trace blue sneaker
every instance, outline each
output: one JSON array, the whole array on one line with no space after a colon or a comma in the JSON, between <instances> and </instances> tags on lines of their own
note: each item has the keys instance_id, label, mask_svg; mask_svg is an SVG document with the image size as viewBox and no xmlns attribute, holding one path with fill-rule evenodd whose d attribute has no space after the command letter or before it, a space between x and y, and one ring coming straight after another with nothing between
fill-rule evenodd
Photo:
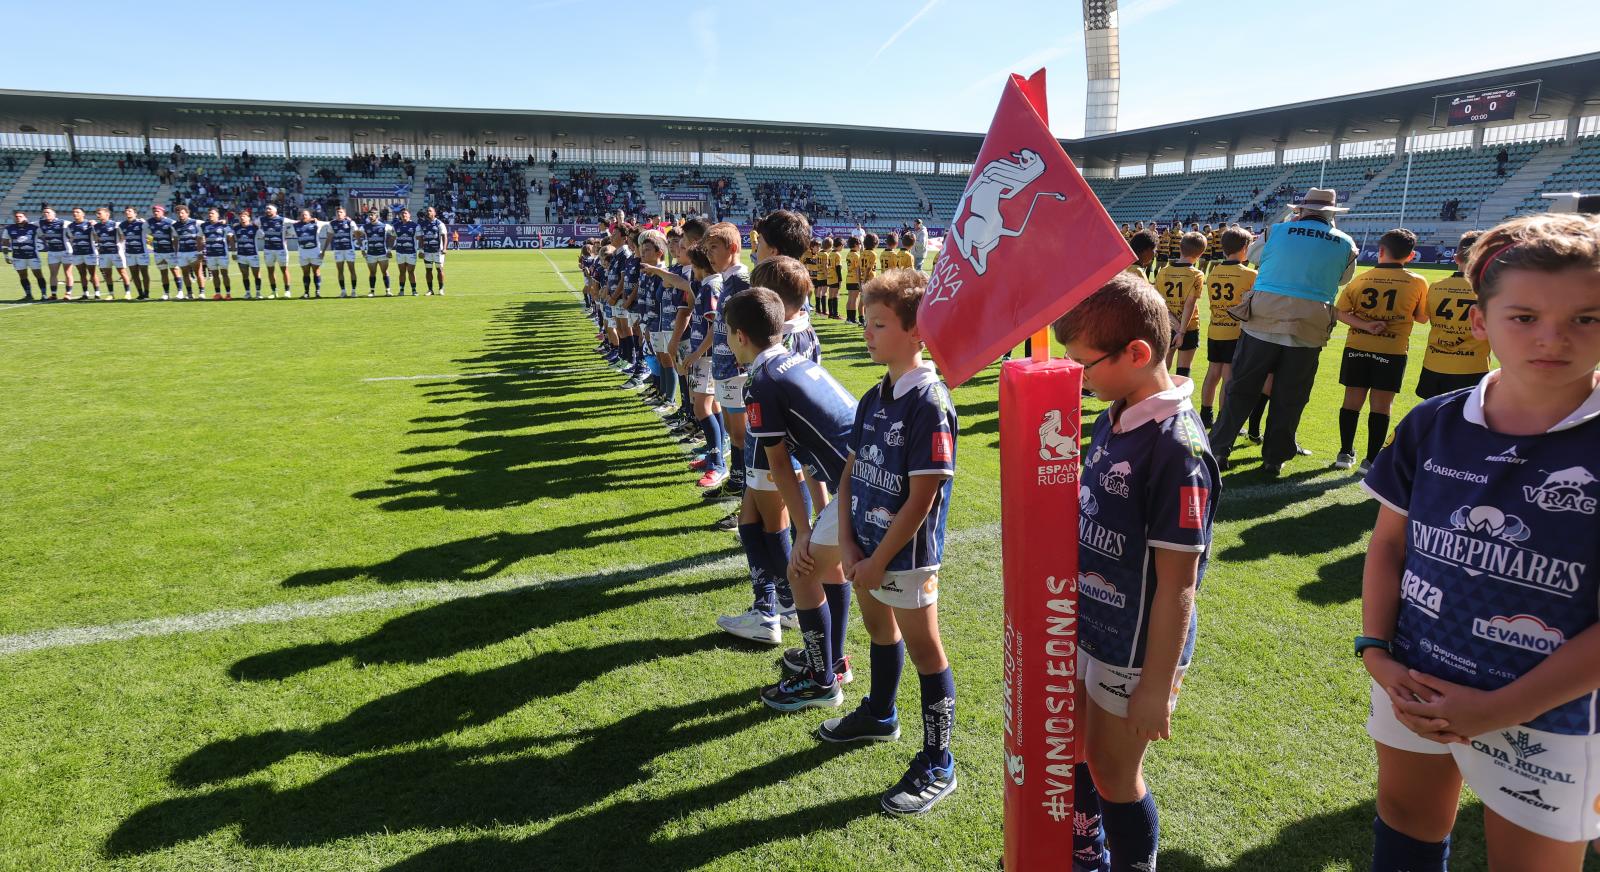
<instances>
[{"instance_id":1,"label":"blue sneaker","mask_svg":"<svg viewBox=\"0 0 1600 872\"><path fill-rule=\"evenodd\" d=\"M898 740L900 733L897 715L892 713L888 719L880 720L873 716L868 704L868 698L864 697L856 709L846 716L826 720L817 729L817 736L824 741L843 743L858 741L877 742L886 742Z\"/></svg>"},{"instance_id":2,"label":"blue sneaker","mask_svg":"<svg viewBox=\"0 0 1600 872\"><path fill-rule=\"evenodd\" d=\"M912 816L924 814L940 801L956 790L957 782L953 759L949 767L933 766L924 752L920 752L912 760L906 773L898 783L882 795L881 806L884 812L897 816Z\"/></svg>"},{"instance_id":3,"label":"blue sneaker","mask_svg":"<svg viewBox=\"0 0 1600 872\"><path fill-rule=\"evenodd\" d=\"M780 711L791 712L813 707L839 707L845 698L837 681L826 686L820 685L807 675L786 678L762 690L761 699L768 706Z\"/></svg>"}]
</instances>

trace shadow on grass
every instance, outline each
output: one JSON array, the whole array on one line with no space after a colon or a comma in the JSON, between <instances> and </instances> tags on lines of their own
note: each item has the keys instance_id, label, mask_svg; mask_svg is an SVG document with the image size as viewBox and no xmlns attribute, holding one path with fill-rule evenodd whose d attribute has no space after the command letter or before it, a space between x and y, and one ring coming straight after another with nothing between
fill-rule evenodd
<instances>
[{"instance_id":1,"label":"shadow on grass","mask_svg":"<svg viewBox=\"0 0 1600 872\"><path fill-rule=\"evenodd\" d=\"M1192 853L1184 851L1161 851L1158 867L1165 872L1282 872L1286 870L1317 870L1329 868L1364 870L1371 866L1372 823L1376 814L1374 802L1368 801L1337 811L1313 816L1293 823L1278 831L1271 843L1249 850L1232 862L1215 865ZM1474 800L1462 808L1455 825L1451 863L1452 868L1483 869L1483 830L1481 804Z\"/></svg>"},{"instance_id":2,"label":"shadow on grass","mask_svg":"<svg viewBox=\"0 0 1600 872\"><path fill-rule=\"evenodd\" d=\"M631 569L572 577L550 584L452 600L399 615L369 634L350 641L299 645L240 659L229 670L235 680L254 681L279 680L347 658L356 666L390 663L420 663L495 644L531 631L595 616L658 598L692 595L742 585L746 576L740 572L734 580L714 578L646 588L632 586L672 573L710 564L737 552L732 548Z\"/></svg>"},{"instance_id":3,"label":"shadow on grass","mask_svg":"<svg viewBox=\"0 0 1600 872\"><path fill-rule=\"evenodd\" d=\"M478 839L441 845L399 864L403 868L633 868L647 856L653 868L691 868L773 839L838 827L876 810L870 795L671 839L653 837L661 827L816 768L849 751L849 746L819 745L766 760L714 782L683 789L654 788L649 799L630 799L655 774L657 758L731 737L772 716L757 701L754 687L703 700L645 710L601 726L548 736L499 741L472 747L441 747L386 752L358 758L304 785L281 790L259 782L207 791L151 804L125 819L107 839L103 851L111 858L148 854L234 826L243 845L272 848L321 845L352 837L408 831L518 826L576 814L525 840ZM317 748L297 741L306 737L284 732L243 751L352 753L380 746L377 741L407 742L432 730L454 731L444 716L429 718L429 731L398 724L417 715L412 705L446 703L445 714L460 713L456 693L516 698L575 686L611 668L655 656L674 656L708 644L698 639L679 642L633 642L576 652L517 675L494 675L533 683L518 692L495 687L487 673L471 688L444 688L428 682L416 691L442 694L435 699L407 698L408 691L316 732ZM225 760L230 748L210 746L224 772L242 768Z\"/></svg>"},{"instance_id":4,"label":"shadow on grass","mask_svg":"<svg viewBox=\"0 0 1600 872\"><path fill-rule=\"evenodd\" d=\"M1377 506L1375 502L1364 501L1353 503L1333 503L1316 509L1304 515L1271 517L1243 527L1240 532L1240 543L1224 550L1217 556L1222 560L1247 561L1278 555L1306 556L1326 554L1358 541L1372 529L1376 518ZM1315 491L1316 487L1308 487L1307 491ZM1254 515L1269 514L1257 511Z\"/></svg>"}]
</instances>

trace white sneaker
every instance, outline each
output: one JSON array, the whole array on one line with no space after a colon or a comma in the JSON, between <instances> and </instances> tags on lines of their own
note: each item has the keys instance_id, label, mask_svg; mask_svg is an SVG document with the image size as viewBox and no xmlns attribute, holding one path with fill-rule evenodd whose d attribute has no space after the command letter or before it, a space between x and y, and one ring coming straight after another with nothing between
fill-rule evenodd
<instances>
[{"instance_id":1,"label":"white sneaker","mask_svg":"<svg viewBox=\"0 0 1600 872\"><path fill-rule=\"evenodd\" d=\"M443 288L438 289L438 295L442 296L446 294Z\"/></svg>"},{"instance_id":2,"label":"white sneaker","mask_svg":"<svg viewBox=\"0 0 1600 872\"><path fill-rule=\"evenodd\" d=\"M185 300L185 295L184 291L180 290L175 294L175 299L180 301Z\"/></svg>"},{"instance_id":3,"label":"white sneaker","mask_svg":"<svg viewBox=\"0 0 1600 872\"><path fill-rule=\"evenodd\" d=\"M1355 465L1355 459L1352 453L1346 452L1339 452L1333 465L1333 469L1344 470L1349 469Z\"/></svg>"},{"instance_id":4,"label":"white sneaker","mask_svg":"<svg viewBox=\"0 0 1600 872\"><path fill-rule=\"evenodd\" d=\"M163 293L161 300L164 301L168 301L171 299L167 293Z\"/></svg>"},{"instance_id":5,"label":"white sneaker","mask_svg":"<svg viewBox=\"0 0 1600 872\"><path fill-rule=\"evenodd\" d=\"M719 617L716 622L720 629L737 637L764 644L773 645L781 644L781 629L779 619L775 616L767 616L753 608L737 615Z\"/></svg>"},{"instance_id":6,"label":"white sneaker","mask_svg":"<svg viewBox=\"0 0 1600 872\"><path fill-rule=\"evenodd\" d=\"M788 629L799 630L800 627L798 619L797 610L793 605L786 610L780 605L779 619L781 627Z\"/></svg>"},{"instance_id":7,"label":"white sneaker","mask_svg":"<svg viewBox=\"0 0 1600 872\"><path fill-rule=\"evenodd\" d=\"M133 300L133 293L131 289L125 291L124 300Z\"/></svg>"}]
</instances>

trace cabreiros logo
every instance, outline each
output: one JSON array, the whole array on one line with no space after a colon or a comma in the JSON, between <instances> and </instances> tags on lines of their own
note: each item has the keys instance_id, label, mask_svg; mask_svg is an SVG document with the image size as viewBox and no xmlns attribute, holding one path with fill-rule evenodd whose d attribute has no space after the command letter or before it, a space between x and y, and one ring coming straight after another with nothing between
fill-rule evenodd
<instances>
[{"instance_id":1,"label":"cabreiros logo","mask_svg":"<svg viewBox=\"0 0 1600 872\"><path fill-rule=\"evenodd\" d=\"M1488 480L1487 475L1443 466L1435 463L1429 458L1423 464L1424 471L1444 477L1476 484L1487 484Z\"/></svg>"}]
</instances>

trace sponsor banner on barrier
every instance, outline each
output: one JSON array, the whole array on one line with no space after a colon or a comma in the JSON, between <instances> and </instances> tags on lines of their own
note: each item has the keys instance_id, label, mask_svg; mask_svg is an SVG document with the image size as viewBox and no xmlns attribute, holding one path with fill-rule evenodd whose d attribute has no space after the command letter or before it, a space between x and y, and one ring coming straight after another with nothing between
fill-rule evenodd
<instances>
[{"instance_id":1,"label":"sponsor banner on barrier","mask_svg":"<svg viewBox=\"0 0 1600 872\"><path fill-rule=\"evenodd\" d=\"M554 249L571 247L576 244L575 224L450 224L452 235L459 234L458 248L506 249Z\"/></svg>"},{"instance_id":2,"label":"sponsor banner on barrier","mask_svg":"<svg viewBox=\"0 0 1600 872\"><path fill-rule=\"evenodd\" d=\"M1074 764L1080 756L1081 717L1074 704L1078 694L1077 650L1078 556L1076 536L1062 532L1078 530L1081 365L1067 359L1010 362L1002 365L999 388L1002 520L1003 612L1004 865L1007 872L1067 868L1074 844Z\"/></svg>"},{"instance_id":3,"label":"sponsor banner on barrier","mask_svg":"<svg viewBox=\"0 0 1600 872\"><path fill-rule=\"evenodd\" d=\"M708 191L658 191L657 196L661 201L691 202L704 201L708 199Z\"/></svg>"}]
</instances>

